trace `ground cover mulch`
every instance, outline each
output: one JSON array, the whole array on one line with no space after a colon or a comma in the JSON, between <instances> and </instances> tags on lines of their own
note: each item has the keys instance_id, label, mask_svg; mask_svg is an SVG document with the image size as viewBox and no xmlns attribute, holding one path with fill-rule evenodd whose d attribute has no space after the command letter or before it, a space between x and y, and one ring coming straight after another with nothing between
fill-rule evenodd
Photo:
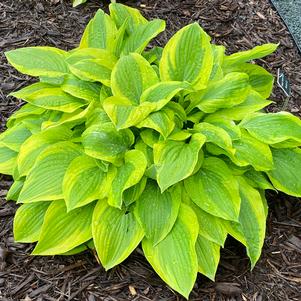
<instances>
[{"instance_id":1,"label":"ground cover mulch","mask_svg":"<svg viewBox=\"0 0 301 301\"><path fill-rule=\"evenodd\" d=\"M33 257L29 255L34 246L14 243L12 231L13 216L17 207L14 203L5 201L5 195L11 182L10 177L0 176L0 301L35 300L39 301L46 300L86 300L90 301L105 300L184 300L163 283L143 257L142 252L139 248L122 264L106 273L99 264L92 250L78 256ZM268 0L144 0L125 2L141 9L145 15L151 18L158 17L167 20L167 30L154 42L162 46L172 34L183 26L194 21L198 21L213 38L214 42L225 45L230 53L268 42L280 42L280 47L275 54L258 62L276 75L278 67L283 69L291 81L292 89L292 96L287 103L285 97L279 88L275 88L271 98L276 102L267 109L274 112L283 109L301 116L301 57L286 28ZM228 239L214 283L200 275L190 296L192 300L280 300L301 300L300 286L301 282L301 206L300 200L276 193L268 193L270 209L268 220L267 235L261 258L252 273L244 248L233 240ZM46 45L69 49L77 45L84 28L90 18L99 7L107 9L107 4L94 0L77 9L73 9L68 1L52 0L1 0L0 5L0 132L5 129L5 121L22 103L6 95L28 84L29 78L13 70L6 62L3 51L25 46Z\"/></svg>"}]
</instances>

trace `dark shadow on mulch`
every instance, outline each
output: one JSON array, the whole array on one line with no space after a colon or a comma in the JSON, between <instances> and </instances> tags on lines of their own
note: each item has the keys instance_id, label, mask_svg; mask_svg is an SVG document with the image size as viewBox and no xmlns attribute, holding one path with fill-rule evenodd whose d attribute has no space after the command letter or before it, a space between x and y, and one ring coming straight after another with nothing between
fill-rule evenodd
<instances>
[{"instance_id":1,"label":"dark shadow on mulch","mask_svg":"<svg viewBox=\"0 0 301 301\"><path fill-rule=\"evenodd\" d=\"M139 248L121 265L106 273L98 264L93 253L89 252L77 256L35 257L28 256L33 246L14 243L12 232L13 216L17 206L11 202L5 202L4 197L11 182L10 178L1 176L0 184L0 300L57 300L184 300L168 288L153 271L142 255ZM214 42L225 45L230 53L268 42L280 42L281 46L275 54L259 62L276 76L277 68L283 68L292 83L292 97L285 109L300 116L301 106L301 58L285 26L267 0L254 1L250 0L146 0L142 1L127 1L130 5L137 6L150 18L158 17L167 20L167 30L154 42L163 45L174 32L183 26L194 21L198 21L213 38ZM199 277L191 296L191 300L280 300L300 300L301 264L300 258L301 248L300 232L301 224L301 211L300 200L283 195L269 194L270 213L268 220L268 230L262 257L252 272L243 247L232 240L228 240L223 253L215 284L204 277ZM5 121L22 103L6 95L26 85L29 78L18 73L7 64L2 52L15 48L36 45L49 45L67 49L76 46L87 22L99 7L105 7L100 1L92 0L78 9L72 9L68 1L1 0L0 5L0 132L4 129ZM272 98L275 102L268 110L277 111L282 110L284 103L284 96L279 88L275 88Z\"/></svg>"}]
</instances>

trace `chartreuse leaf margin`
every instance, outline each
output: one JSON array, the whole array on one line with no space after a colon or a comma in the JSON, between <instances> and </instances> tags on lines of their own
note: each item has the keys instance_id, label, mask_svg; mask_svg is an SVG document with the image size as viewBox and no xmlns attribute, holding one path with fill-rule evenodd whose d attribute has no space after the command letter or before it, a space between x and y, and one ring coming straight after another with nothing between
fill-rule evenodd
<instances>
[{"instance_id":1,"label":"chartreuse leaf margin","mask_svg":"<svg viewBox=\"0 0 301 301\"><path fill-rule=\"evenodd\" d=\"M188 25L175 34L164 48L145 49L151 40L164 30L165 22L161 20L147 21L138 10L113 2L110 6L110 15L99 10L87 26L78 48L66 51L50 47L29 47L5 52L8 62L22 73L36 77L36 83L10 94L25 101L24 105L9 118L6 131L0 135L0 173L12 175L14 182L6 198L20 204L14 219L14 235L17 242L36 243L33 255L75 254L89 248L95 248L100 262L107 270L123 262L140 243L145 256L159 276L173 289L188 298L196 280L198 272L214 280L220 257L220 249L229 235L244 244L253 267L259 259L265 236L267 209L264 190L271 189L301 198L301 120L287 112L266 113L262 110L268 105L274 78L268 71L250 62L274 52L278 45L268 44L226 56L224 46L213 45L209 36L197 23Z\"/></svg>"}]
</instances>

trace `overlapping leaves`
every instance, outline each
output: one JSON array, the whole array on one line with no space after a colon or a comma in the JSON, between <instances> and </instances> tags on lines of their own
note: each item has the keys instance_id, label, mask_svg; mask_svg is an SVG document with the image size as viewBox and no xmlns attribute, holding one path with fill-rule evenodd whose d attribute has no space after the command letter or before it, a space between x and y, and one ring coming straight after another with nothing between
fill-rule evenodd
<instances>
[{"instance_id":1,"label":"overlapping leaves","mask_svg":"<svg viewBox=\"0 0 301 301\"><path fill-rule=\"evenodd\" d=\"M78 48L68 52L51 47L30 47L6 52L7 59L19 72L38 77L40 81L11 94L28 102L7 121L7 129L0 137L0 172L12 175L15 181L6 197L22 204L15 215L14 232L16 240L22 242L37 242L33 255L74 254L88 248L95 248L101 263L108 270L127 258L140 242L147 259L159 275L167 284L187 298L199 272L213 280L219 262L220 250L229 234L244 244L253 267L259 258L264 239L267 210L264 189L275 189L294 196L301 196L300 176L301 164L301 120L286 112L268 114L261 111L268 104L274 78L266 70L249 62L272 53L278 45L268 44L227 56L224 47L211 44L210 38L197 23L186 26L173 36L164 48L145 49L151 39L164 30L165 24L162 20L147 21L136 9L113 3L109 15L100 10L88 24Z\"/></svg>"}]
</instances>

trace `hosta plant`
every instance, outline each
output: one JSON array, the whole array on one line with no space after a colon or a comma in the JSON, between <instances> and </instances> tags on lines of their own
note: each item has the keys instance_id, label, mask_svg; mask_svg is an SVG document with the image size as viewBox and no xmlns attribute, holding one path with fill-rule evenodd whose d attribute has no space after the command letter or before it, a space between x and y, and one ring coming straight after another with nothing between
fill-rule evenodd
<instances>
[{"instance_id":1,"label":"hosta plant","mask_svg":"<svg viewBox=\"0 0 301 301\"><path fill-rule=\"evenodd\" d=\"M266 113L261 110L272 102L268 100L273 86L273 76L261 67L249 62L274 52L278 45L267 44L226 56L224 46L211 44L210 38L197 23L190 24L175 34L164 47L146 48L150 41L165 29L164 21L156 19L149 22L135 9L118 4L110 4L110 16L100 10L89 23L77 48L69 51L48 47L29 47L6 52L6 58L19 72L39 78L37 82L11 94L27 103L9 118L6 131L0 136L0 172L13 176L14 182L6 197L20 204L14 219L15 241L27 243L37 242L32 255L76 254L88 248L95 248L100 261L107 271L126 259L140 243L146 258L162 279L172 288L187 298L194 285L198 272L213 280L220 259L220 250L229 234L244 244L253 267L259 258L265 237L267 209L265 189L278 190L293 196L301 196L301 120L287 112Z\"/></svg>"}]
</instances>

